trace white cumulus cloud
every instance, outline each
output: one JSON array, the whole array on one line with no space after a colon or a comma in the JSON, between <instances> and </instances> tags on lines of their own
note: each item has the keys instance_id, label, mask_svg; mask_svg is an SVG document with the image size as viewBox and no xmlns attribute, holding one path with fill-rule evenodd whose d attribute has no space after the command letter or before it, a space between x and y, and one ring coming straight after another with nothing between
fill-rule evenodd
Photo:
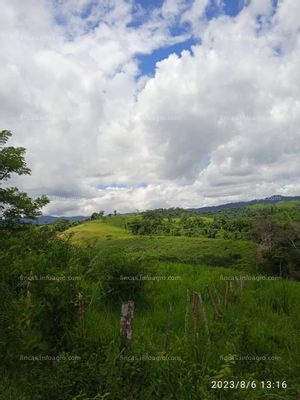
<instances>
[{"instance_id":1,"label":"white cumulus cloud","mask_svg":"<svg viewBox=\"0 0 300 400\"><path fill-rule=\"evenodd\" d=\"M298 195L300 187L299 171L300 73L300 51L299 28L300 3L296 0L281 0L275 10L271 0L245 2L244 8L234 18L221 13L209 20L204 16L209 0L165 0L161 7L146 10L133 1L120 0L91 2L86 0L6 2L1 2L0 27L0 115L3 129L11 129L14 135L11 143L27 147L27 161L33 172L30 177L16 177L13 182L33 195L47 194L52 200L45 212L57 215L89 214L100 209L110 212L115 209L124 212L159 207L195 207L274 194ZM147 76L140 70L138 54L150 54L155 50L183 42L192 37L200 41L180 54L172 54L157 62L153 76ZM222 1L213 3L222 11Z\"/></svg>"}]
</instances>

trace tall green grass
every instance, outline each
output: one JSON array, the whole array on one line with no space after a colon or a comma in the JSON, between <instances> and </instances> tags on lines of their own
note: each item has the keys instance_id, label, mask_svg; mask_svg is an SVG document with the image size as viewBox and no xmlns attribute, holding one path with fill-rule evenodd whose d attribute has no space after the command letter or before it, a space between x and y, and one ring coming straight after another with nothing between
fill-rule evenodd
<instances>
[{"instance_id":1,"label":"tall green grass","mask_svg":"<svg viewBox=\"0 0 300 400\"><path fill-rule=\"evenodd\" d=\"M227 310L224 306L225 278L251 273L252 249L248 241L176 237L133 237L121 228L95 220L72 229L74 246L56 237L50 241L45 234L34 241L29 233L22 246L17 247L14 239L9 251L2 254L2 262L5 267L5 287L10 288L9 311L2 303L3 315L9 320L4 332L17 343L6 346L15 358L22 351L37 354L45 352L66 356L71 355L80 357L74 361L44 362L18 361L15 368L0 379L0 399L43 400L97 400L176 399L180 400L295 399L299 390L300 362L299 312L300 306L299 282L283 280L246 281L242 291L238 281L233 281ZM134 261L134 274L147 276L140 296L135 300L133 343L132 348L125 351L120 349L120 335L119 331L121 302L116 297L107 302L107 287L102 279L110 264L104 253L114 254L116 246L130 255L124 264L127 268L116 272L129 274L131 258L137 258L148 264L146 270ZM189 308L188 332L186 336L184 331L187 288L190 293L201 292L205 304L210 332L210 344L201 318L198 336L194 331L192 304ZM73 282L36 282L31 285L33 308L26 307L26 285L18 280L19 274L30 275L32 268L34 274L74 275L80 278ZM211 388L212 380L236 380L257 381L257 389L220 390ZM217 291L224 318L217 320L207 290L207 286ZM264 389L259 387L262 380L287 381L287 389ZM174 306L170 325L169 348L167 355L163 351L170 302ZM79 290L83 297L85 306L84 321L84 337L76 300ZM248 356L276 357L276 360L244 360ZM11 360L7 354L6 363L11 365ZM83 233L87 235L76 237L76 233ZM69 324L62 324L67 319ZM48 336L42 332L50 332Z\"/></svg>"},{"instance_id":2,"label":"tall green grass","mask_svg":"<svg viewBox=\"0 0 300 400\"><path fill-rule=\"evenodd\" d=\"M299 386L298 382L300 354L299 325L300 321L298 313L300 305L299 283L287 281L247 281L242 292L238 281L233 283L233 290L229 295L229 307L224 311L224 276L240 275L237 270L163 262L157 262L152 265L152 277L167 278L147 281L144 300L135 304L134 329L134 343L127 360L122 359L119 348L119 328L120 308L107 306L100 303L90 308L86 316L87 322L87 335L91 340L105 343L109 352L110 362L109 366L116 374L127 382L128 388L119 396L115 393L109 398L178 399L241 399L267 399L271 392L260 388L253 390L217 391L210 388L212 379L231 380L287 380L288 388L284 390L272 390L272 398L293 399ZM184 322L186 289L202 293L207 312L212 344L208 343L203 322L201 320L199 335L194 334L192 310L190 306L188 337L184 337ZM217 290L223 310L223 320L217 321L206 289L207 285ZM173 303L173 313L171 321L170 349L167 355L162 353L168 315L168 304ZM276 360L245 361L239 359L246 356L276 357ZM163 355L174 359L168 360L160 359ZM146 361L145 357L157 357Z\"/></svg>"}]
</instances>

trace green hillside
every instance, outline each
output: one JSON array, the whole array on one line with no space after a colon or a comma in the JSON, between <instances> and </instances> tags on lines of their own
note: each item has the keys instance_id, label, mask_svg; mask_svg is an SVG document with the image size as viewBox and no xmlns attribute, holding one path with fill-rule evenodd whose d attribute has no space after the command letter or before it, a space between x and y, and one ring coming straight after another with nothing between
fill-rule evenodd
<instances>
[{"instance_id":1,"label":"green hillside","mask_svg":"<svg viewBox=\"0 0 300 400\"><path fill-rule=\"evenodd\" d=\"M235 240L213 239L193 237L186 237L182 236L178 237L164 236L135 236L120 226L120 218L112 217L104 221L88 221L75 227L66 230L63 235L65 237L71 234L71 239L74 243L83 245L92 244L101 248L105 247L113 249L115 246L127 250L134 255L148 257L160 260L193 263L198 263L215 266L236 266L249 270L253 261L252 258L253 247L249 242L241 240Z\"/></svg>"},{"instance_id":2,"label":"green hillside","mask_svg":"<svg viewBox=\"0 0 300 400\"><path fill-rule=\"evenodd\" d=\"M115 225L100 221L88 221L84 223L71 228L65 231L64 234L65 235L71 234L74 242L79 242L99 240L123 239L133 236L127 231L120 227L117 221Z\"/></svg>"},{"instance_id":3,"label":"green hillside","mask_svg":"<svg viewBox=\"0 0 300 400\"><path fill-rule=\"evenodd\" d=\"M261 207L213 213L206 217L198 216L166 217L159 211L121 216L109 216L79 224L61 232L61 223L50 226L33 226L26 231L7 235L2 243L2 290L7 300L0 305L0 324L3 339L0 343L0 349L6 368L0 380L0 390L3 399L39 400L112 400L161 399L196 400L281 399L294 400L299 391L300 357L300 295L297 265L298 230L296 202L286 213L285 205L268 208ZM133 339L130 346L124 346L120 336L120 319L121 303L134 300ZM234 390L224 387L217 389L213 385L225 385L240 382ZM267 381L277 382L271 389L264 386ZM264 241L270 234L273 241L266 246ZM203 304L195 303L200 293ZM241 385L248 382L252 387L247 389ZM60 361L48 361L51 356ZM18 358L18 368L13 367ZM27 277L39 277L31 281ZM41 356L49 358L38 361Z\"/></svg>"}]
</instances>

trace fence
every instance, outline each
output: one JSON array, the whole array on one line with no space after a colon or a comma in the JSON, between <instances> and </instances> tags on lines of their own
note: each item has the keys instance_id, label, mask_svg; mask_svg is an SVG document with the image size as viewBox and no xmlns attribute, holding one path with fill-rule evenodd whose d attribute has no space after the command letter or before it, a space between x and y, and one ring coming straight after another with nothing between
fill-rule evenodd
<instances>
[{"instance_id":1,"label":"fence","mask_svg":"<svg viewBox=\"0 0 300 400\"><path fill-rule=\"evenodd\" d=\"M194 328L194 334L198 336L200 327L200 321L202 321L209 345L211 342L211 338L210 334L209 321L206 309L208 304L205 305L204 298L200 292L193 292L192 301L189 289L186 289L186 300L184 318L184 336L187 337L188 332L191 307L192 311ZM129 301L122 304L121 308L120 331L120 337L121 349L132 347L133 337L133 333L134 301ZM234 290L232 282L225 281L225 283L223 300L220 299L220 295L214 286L213 288L206 286L208 294L208 298L213 308L215 317L217 321L221 321L229 306L230 306L231 294ZM172 331L172 326L173 304L169 303L166 328L163 346L163 352L168 353L170 338ZM236 282L240 293L244 290L245 281L241 278Z\"/></svg>"}]
</instances>

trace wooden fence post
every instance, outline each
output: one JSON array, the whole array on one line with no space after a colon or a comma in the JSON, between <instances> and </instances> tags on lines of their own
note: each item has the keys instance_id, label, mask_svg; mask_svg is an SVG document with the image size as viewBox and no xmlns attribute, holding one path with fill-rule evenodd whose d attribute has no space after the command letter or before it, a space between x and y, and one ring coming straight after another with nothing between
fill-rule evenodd
<instances>
[{"instance_id":1,"label":"wooden fence post","mask_svg":"<svg viewBox=\"0 0 300 400\"><path fill-rule=\"evenodd\" d=\"M133 301L129 301L125 303L122 303L121 310L120 328L121 344L121 351L123 348L127 348L131 347L133 338L133 325L134 307L134 303Z\"/></svg>"}]
</instances>

